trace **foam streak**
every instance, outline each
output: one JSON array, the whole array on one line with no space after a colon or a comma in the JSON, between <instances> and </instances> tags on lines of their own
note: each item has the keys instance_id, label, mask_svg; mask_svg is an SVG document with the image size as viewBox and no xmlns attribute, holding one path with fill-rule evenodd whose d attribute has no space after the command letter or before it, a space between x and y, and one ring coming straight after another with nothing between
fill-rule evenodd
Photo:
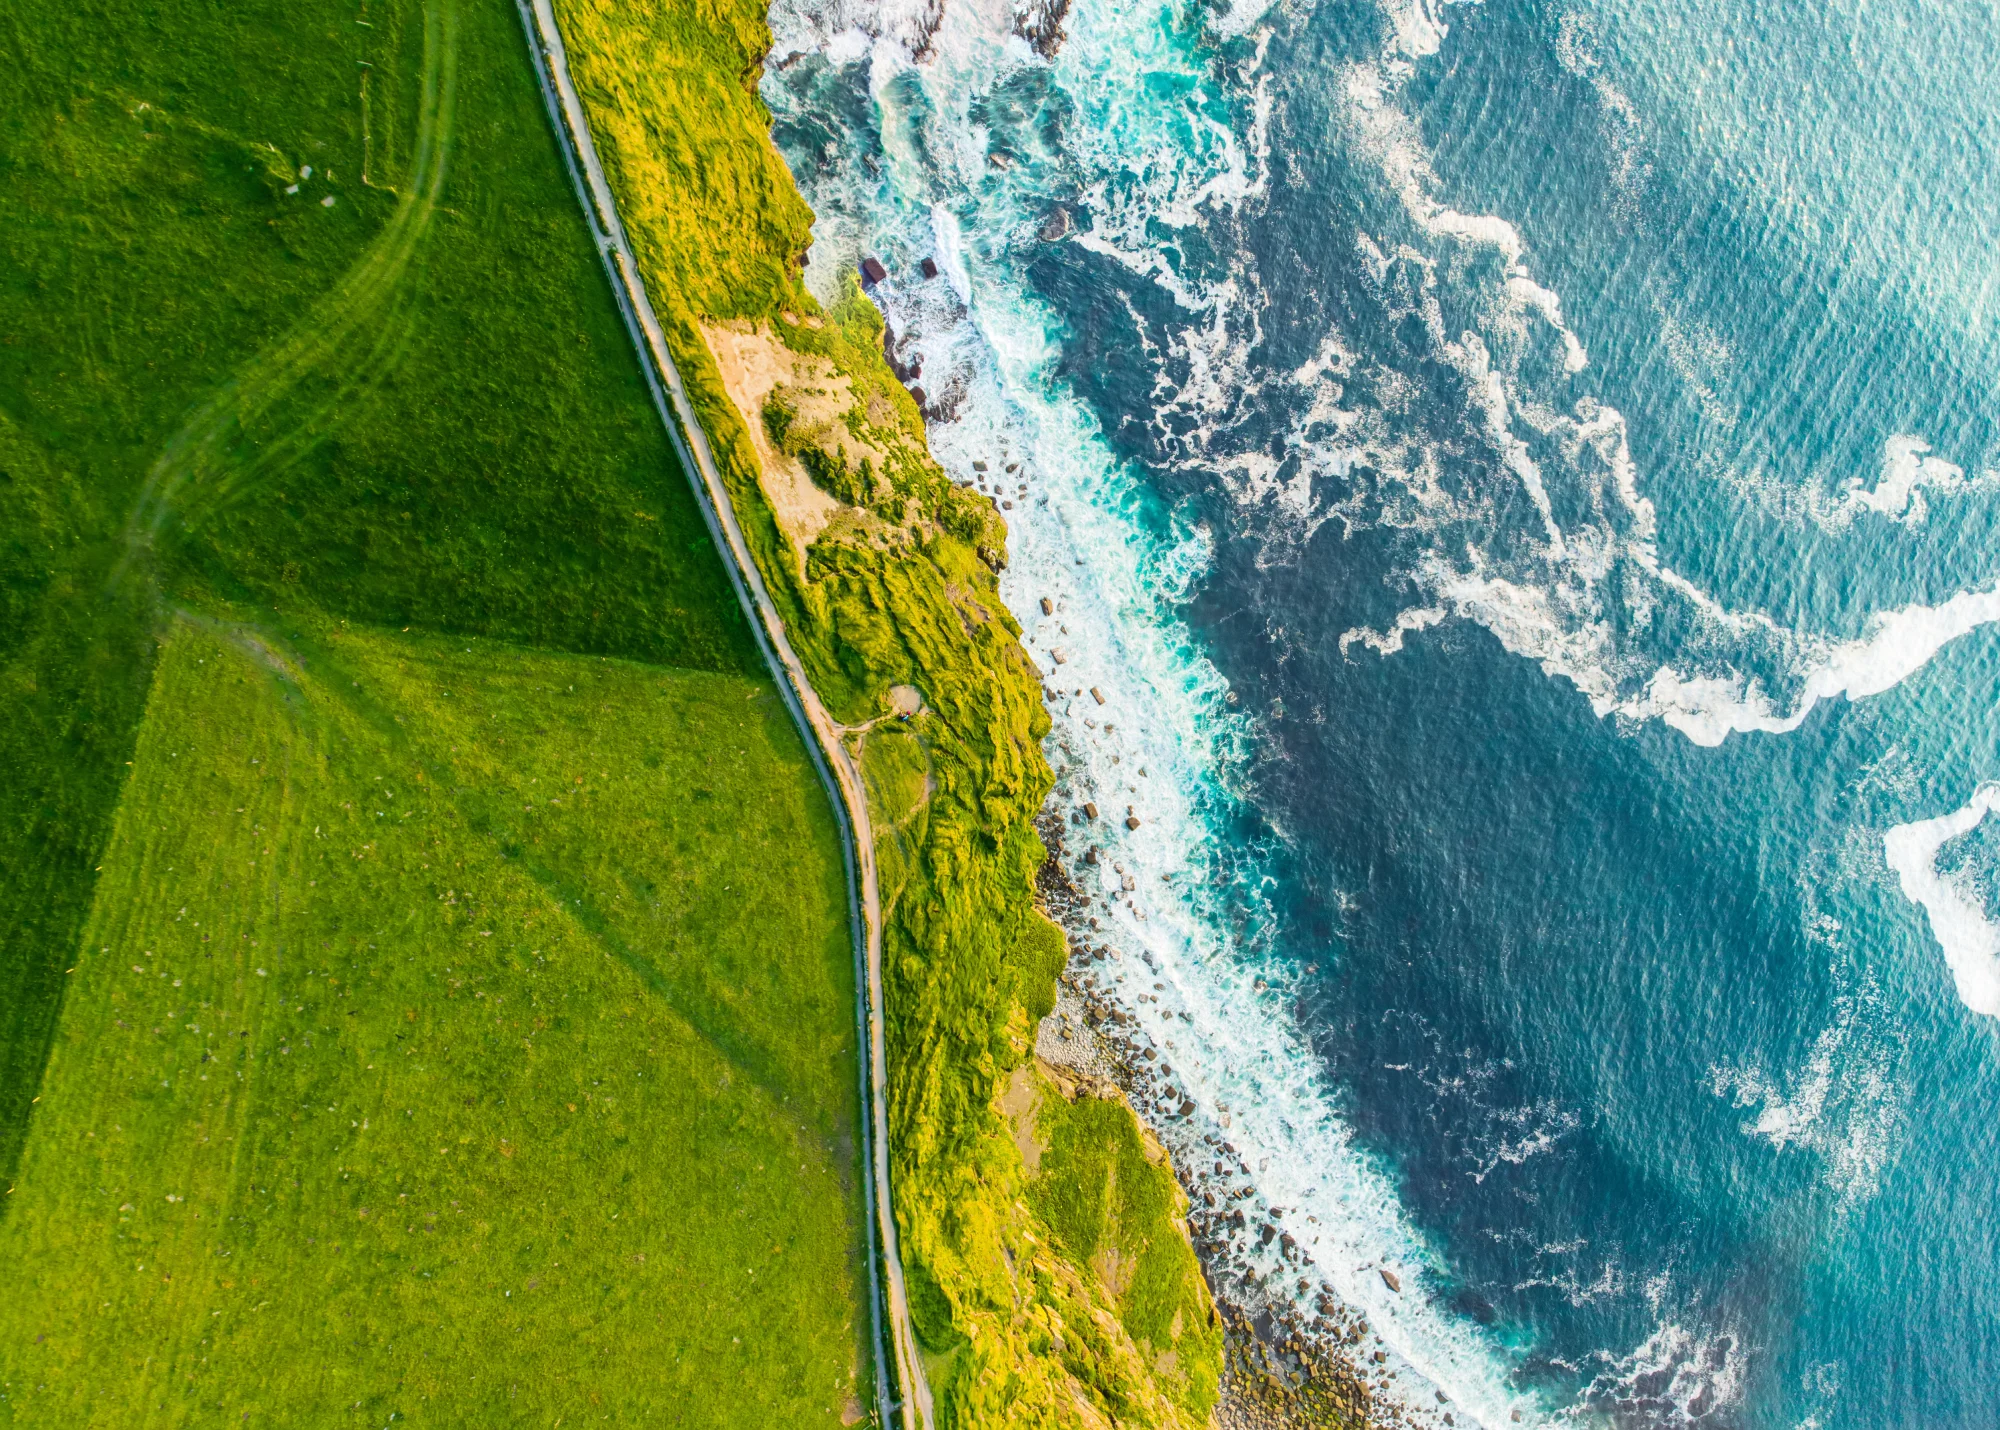
<instances>
[{"instance_id":1,"label":"foam streak","mask_svg":"<svg viewBox=\"0 0 2000 1430\"><path fill-rule=\"evenodd\" d=\"M1884 836L1885 854L1905 896L1924 910L1934 937L1944 953L1960 1000L1973 1012L2000 1019L2000 931L1970 895L1938 872L1936 858L1946 843L1970 832L2000 805L2000 782L1979 785L1966 805L1948 815L1893 827Z\"/></svg>"}]
</instances>

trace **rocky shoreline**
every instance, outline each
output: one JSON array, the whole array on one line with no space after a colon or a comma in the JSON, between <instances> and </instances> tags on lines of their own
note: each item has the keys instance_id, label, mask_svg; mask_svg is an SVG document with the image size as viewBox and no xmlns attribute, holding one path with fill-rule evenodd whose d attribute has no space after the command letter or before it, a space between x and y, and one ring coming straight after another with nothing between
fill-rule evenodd
<instances>
[{"instance_id":1,"label":"rocky shoreline","mask_svg":"<svg viewBox=\"0 0 2000 1430\"><path fill-rule=\"evenodd\" d=\"M1235 1149L1220 1130L1197 1131L1189 1122L1199 1111L1176 1083L1171 1065L1139 1034L1136 1023L1098 987L1097 967L1123 955L1094 929L1088 896L1065 875L1065 832L1058 816L1044 813L1040 830L1050 853L1037 884L1044 906L1071 934L1071 958L1060 979L1055 1006L1038 1028L1035 1054L1047 1067L1093 1096L1123 1098L1170 1151L1174 1174L1188 1199L1187 1233L1207 1279L1226 1333L1222 1394L1213 1422L1221 1430L1375 1430L1380 1427L1458 1430L1477 1423L1438 1396L1438 1407L1414 1412L1387 1393L1407 1372L1358 1312L1344 1304L1283 1226L1284 1210L1259 1206ZM1192 1145L1214 1156L1212 1177L1187 1152ZM1274 1246L1281 1270L1271 1271L1269 1253Z\"/></svg>"}]
</instances>

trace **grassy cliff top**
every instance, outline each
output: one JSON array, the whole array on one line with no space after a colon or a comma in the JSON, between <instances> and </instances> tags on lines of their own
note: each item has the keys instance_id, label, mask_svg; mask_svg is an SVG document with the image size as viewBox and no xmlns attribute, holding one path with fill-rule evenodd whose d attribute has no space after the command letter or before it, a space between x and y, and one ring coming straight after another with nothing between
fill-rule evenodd
<instances>
[{"instance_id":1,"label":"grassy cliff top","mask_svg":"<svg viewBox=\"0 0 2000 1430\"><path fill-rule=\"evenodd\" d=\"M799 280L811 219L774 147L755 85L769 37L758 0L559 0L566 47L648 286L760 568L816 689L837 717L852 724L889 714L894 687L915 687L925 707L904 725L879 727L858 747L875 812L884 888L891 1167L905 1266L941 1426L1186 1425L1206 1420L1215 1402L1221 1340L1165 1158L1142 1155L1143 1136L1123 1102L1073 1101L1032 1070L1032 1042L1068 953L1063 935L1036 906L1034 876L1047 856L1033 824L1053 782L1039 745L1048 728L1038 674L996 589L1005 527L988 501L951 484L928 455L922 415L883 357L881 317L853 280L827 312ZM1029 1163L1004 1104L1025 1077L1051 1156Z\"/></svg>"}]
</instances>

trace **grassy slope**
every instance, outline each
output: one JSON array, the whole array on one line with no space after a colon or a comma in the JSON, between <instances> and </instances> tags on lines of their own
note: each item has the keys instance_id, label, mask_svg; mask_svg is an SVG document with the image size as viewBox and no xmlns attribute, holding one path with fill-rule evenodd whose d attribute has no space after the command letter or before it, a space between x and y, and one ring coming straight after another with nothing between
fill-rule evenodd
<instances>
[{"instance_id":1,"label":"grassy slope","mask_svg":"<svg viewBox=\"0 0 2000 1430\"><path fill-rule=\"evenodd\" d=\"M765 729L758 758L720 759L686 691L702 688L730 705L762 674L714 550L660 430L555 150L513 6L504 0L168 1L139 13L103 0L18 4L0 14L0 1252L10 1281L63 1263L27 1251L60 1233L92 1267L115 1233L96 1219L64 1230L50 1221L45 1187L72 1194L84 1174L57 1153L91 1130L94 1099L112 1096L114 1065L82 1063L119 1017L77 960L85 918L141 937L159 891L135 882L134 857L207 876L248 854L225 818L270 793L256 768L172 789L145 751L157 751L159 729L230 764L229 740L286 741L318 773L298 775L286 799L329 801L363 779L350 757L370 739L405 778L452 724L436 650L406 690L381 661L360 686L325 682L368 644L327 638L340 620L460 635L453 648L516 664L501 719L548 765L605 770L597 750L659 760L648 797L674 803L706 788L720 809L780 796L796 807L785 829L720 825L725 842L699 840L699 821L665 845L636 805L611 834L539 821L544 864L486 796L512 787L505 761L431 813L451 857L485 869L479 897L568 894L579 938L625 971L595 979L590 1014L629 1005L634 1021L606 1014L587 1055L639 1067L648 1046L700 1078L735 1079L741 1099L663 1099L643 1126L570 1139L537 1179L481 1182L498 1226L560 1226L563 1199L591 1198L628 1171L635 1204L722 1192L791 1218L781 1239L814 1248L820 1292L799 1315L735 1297L716 1276L646 1283L640 1272L569 1287L560 1331L537 1342L544 1407L571 1390L697 1413L695 1424L771 1423L761 1387L724 1396L565 1352L612 1333L643 1341L628 1294L692 1345L755 1346L758 1365L796 1366L814 1382L784 1415L823 1412L823 1390L854 1370L853 1268L828 1259L829 1236L851 1253L859 1219L849 1168L766 1160L702 1168L719 1118L841 1149L855 1114L851 986L837 842L794 735ZM210 720L180 676L168 677L195 628L224 634L257 623L261 640L312 675L240 707L241 730ZM389 966L434 973L433 899L404 875L349 889L342 927L383 929L370 953ZM634 923L619 911L678 887L713 892L719 859L749 877L783 859L797 939L773 947L757 904L723 900ZM187 1328L133 1292L120 1341L68 1321L69 1386L110 1384L140 1330L164 1353ZM421 1087L384 1068L385 1083L344 1087L340 1101L485 1108L488 1078L519 1079L468 1059L427 1068ZM18 1387L36 1334L52 1358L59 1325L77 1309L51 1284L0 1305L0 1378ZM203 1394L257 1396L280 1417L296 1395L321 1405L328 1386L277 1373L261 1352L216 1360ZM625 715L574 720L568 686L607 678L598 657L678 668L620 694ZM425 1348L446 1378L475 1368L473 1271L435 1301L459 1339ZM283 1186L295 1147L254 1099L236 1113L272 1134L238 1148L246 1186ZM313 1035L353 1056L406 1030L390 1002ZM385 1295L405 1275L393 1258L348 1262L343 1295ZM126 1147L120 1177L156 1181L183 1151L168 1139ZM514 1084L508 1112L524 1126L552 1116L563 1084ZM392 1363L387 1352L321 1339L317 1374ZM304 1227L344 1209L340 1188L300 1192L285 1214ZM716 1252L747 1268L758 1222L725 1222ZM266 1242L269 1286L323 1285ZM288 883L285 918L333 919ZM65 1051L42 1086L60 1017ZM638 1255L608 1226L591 1240ZM496 655L492 638L541 649Z\"/></svg>"},{"instance_id":2,"label":"grassy slope","mask_svg":"<svg viewBox=\"0 0 2000 1430\"><path fill-rule=\"evenodd\" d=\"M837 715L852 722L884 711L889 684L916 684L931 708L910 727L925 759L928 799L912 809L913 753L872 738L864 752L872 796L897 826L883 835L892 1154L898 1215L920 1332L934 1355L933 1386L948 1426L1078 1423L1079 1399L1130 1424L1177 1424L1207 1417L1221 1351L1195 1261L1172 1225L1172 1200L1136 1199L1103 1235L1132 1253L1161 1248L1150 1265L1174 1283L1133 1296L1100 1274L1030 1206L1039 1197L996 1105L1012 1070L1023 1064L1064 958L1063 937L1034 907L1032 878L1044 855L1031 823L1051 784L1038 744L1047 727L1036 672L994 587L998 516L949 484L923 454L922 419L881 358L879 315L853 288L818 331L785 318L819 311L797 276L811 221L774 149L753 84L768 37L757 0L699 4L686 0L564 0L565 40L654 298L761 566L817 687ZM754 452L700 337L703 319L766 320L789 345L831 357L861 397L881 396L897 430L867 432L920 458L896 463L896 497L922 509L905 543L848 539L839 522L813 548L801 578L758 491ZM1067 1197L1108 1196L1114 1158L1054 1169ZM1155 1316L1167 1303L1194 1313Z\"/></svg>"},{"instance_id":3,"label":"grassy slope","mask_svg":"<svg viewBox=\"0 0 2000 1430\"><path fill-rule=\"evenodd\" d=\"M11 717L0 728L0 934L0 1175L10 1168L60 992L56 970L73 942L145 690L156 604L144 580L113 581L152 473L223 396L251 383L257 401L223 424L198 474L230 500L196 502L191 525L171 510L153 550L169 591L208 590L286 606L316 603L399 626L414 621L703 668L754 668L748 637L656 421L561 171L510 8L498 0L373 5L367 27L359 5L247 3L222 10L178 0L136 14L107 0L35 1L0 14L0 309L0 680ZM435 130L444 177L388 293L340 306L341 283L377 254L400 213L416 204L420 104L426 72L456 81ZM300 340L329 328L329 306L364 310L348 341L297 358ZM427 67L425 15L458 19ZM282 190L302 164L315 170L296 196ZM276 366L288 380L255 385Z\"/></svg>"},{"instance_id":4,"label":"grassy slope","mask_svg":"<svg viewBox=\"0 0 2000 1430\"><path fill-rule=\"evenodd\" d=\"M794 1036L852 1016L840 870L770 858L832 837L802 749L768 681L348 628L287 672L222 633L182 623L163 654L0 1254L9 1295L0 1362L17 1424L290 1423L311 1406L310 1423L546 1424L568 1411L625 1422L671 1412L703 1425L836 1424L862 1345L852 1227L821 1211L852 1196L852 1046Z\"/></svg>"}]
</instances>

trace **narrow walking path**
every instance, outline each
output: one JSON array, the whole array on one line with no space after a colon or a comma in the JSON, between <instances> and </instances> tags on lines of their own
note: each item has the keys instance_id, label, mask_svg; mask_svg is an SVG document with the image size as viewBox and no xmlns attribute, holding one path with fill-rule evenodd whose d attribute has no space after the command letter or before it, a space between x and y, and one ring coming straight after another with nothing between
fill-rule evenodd
<instances>
[{"instance_id":1,"label":"narrow walking path","mask_svg":"<svg viewBox=\"0 0 2000 1430\"><path fill-rule=\"evenodd\" d=\"M885 1424L901 1424L905 1430L929 1430L934 1423L932 1400L910 1319L889 1186L882 969L882 926L874 842L863 782L841 734L807 679L747 546L728 495L646 292L575 90L551 0L516 0L538 62L537 73L570 170L593 227L621 309L637 345L656 404L685 465L698 475L697 492L712 534L727 554L730 577L795 719L809 735L808 746L835 800L855 899L856 942L862 953L861 1010L866 1047L862 1077L868 1113L863 1142L871 1173L866 1183L873 1234L870 1282L876 1329L877 1395ZM885 1319L902 1402L893 1402L881 1353Z\"/></svg>"}]
</instances>

